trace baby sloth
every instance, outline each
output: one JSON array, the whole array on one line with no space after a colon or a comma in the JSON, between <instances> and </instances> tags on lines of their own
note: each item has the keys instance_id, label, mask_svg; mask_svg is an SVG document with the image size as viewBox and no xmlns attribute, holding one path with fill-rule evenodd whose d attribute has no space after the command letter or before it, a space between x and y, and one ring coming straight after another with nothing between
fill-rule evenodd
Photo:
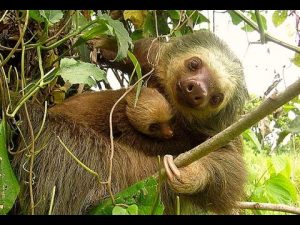
<instances>
[{"instance_id":1,"label":"baby sloth","mask_svg":"<svg viewBox=\"0 0 300 225\"><path fill-rule=\"evenodd\" d=\"M173 115L171 107L163 95L159 93L156 89L143 87L135 105L136 91L131 91L126 97L126 103L127 101L126 110L126 114L131 125L137 130L142 133L146 135L154 138L165 139L169 139L173 137L173 128L171 123Z\"/></svg>"}]
</instances>

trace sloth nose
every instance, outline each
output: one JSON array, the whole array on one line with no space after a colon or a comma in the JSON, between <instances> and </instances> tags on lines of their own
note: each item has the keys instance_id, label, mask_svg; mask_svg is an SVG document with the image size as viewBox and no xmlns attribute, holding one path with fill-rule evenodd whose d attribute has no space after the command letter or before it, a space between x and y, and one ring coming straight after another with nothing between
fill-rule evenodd
<instances>
[{"instance_id":1,"label":"sloth nose","mask_svg":"<svg viewBox=\"0 0 300 225\"><path fill-rule=\"evenodd\" d=\"M205 81L199 79L195 79L185 78L180 80L179 80L177 84L177 88L179 92L179 96L183 98L183 100L189 104L190 106L195 107L203 104L208 101L206 101L208 97L208 89Z\"/></svg>"},{"instance_id":2,"label":"sloth nose","mask_svg":"<svg viewBox=\"0 0 300 225\"><path fill-rule=\"evenodd\" d=\"M169 139L173 137L173 135L174 135L172 130L167 130L169 131L164 133L164 137L165 139Z\"/></svg>"}]
</instances>

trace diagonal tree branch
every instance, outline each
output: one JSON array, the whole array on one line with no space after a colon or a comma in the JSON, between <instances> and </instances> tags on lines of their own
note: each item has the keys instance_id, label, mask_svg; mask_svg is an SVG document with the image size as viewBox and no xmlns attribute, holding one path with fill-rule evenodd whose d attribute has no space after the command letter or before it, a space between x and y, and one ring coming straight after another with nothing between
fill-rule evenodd
<instances>
[{"instance_id":1,"label":"diagonal tree branch","mask_svg":"<svg viewBox=\"0 0 300 225\"><path fill-rule=\"evenodd\" d=\"M300 208L283 204L262 203L254 202L238 202L237 208L242 209L262 210L277 211L290 213L295 214L300 214Z\"/></svg>"},{"instance_id":2,"label":"diagonal tree branch","mask_svg":"<svg viewBox=\"0 0 300 225\"><path fill-rule=\"evenodd\" d=\"M299 79L291 85L286 88L286 90L279 94L271 96L264 101L261 105L251 112L243 116L241 119L224 130L203 143L188 151L179 155L174 161L175 165L179 167L186 166L210 153L211 152L222 147L239 135L244 131L252 126L284 104L291 100L300 94L300 79ZM163 168L162 175L165 175L165 171ZM156 173L155 176L159 176Z\"/></svg>"}]
</instances>

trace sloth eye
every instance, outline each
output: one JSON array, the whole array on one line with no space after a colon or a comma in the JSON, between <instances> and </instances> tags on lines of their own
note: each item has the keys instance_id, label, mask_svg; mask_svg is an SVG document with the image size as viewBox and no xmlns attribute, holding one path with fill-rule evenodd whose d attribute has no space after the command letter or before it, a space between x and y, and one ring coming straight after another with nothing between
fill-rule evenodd
<instances>
[{"instance_id":1,"label":"sloth eye","mask_svg":"<svg viewBox=\"0 0 300 225\"><path fill-rule=\"evenodd\" d=\"M202 66L202 62L201 59L200 59L197 57L192 57L192 58L188 60L187 66L190 71L195 71L201 67Z\"/></svg>"},{"instance_id":2,"label":"sloth eye","mask_svg":"<svg viewBox=\"0 0 300 225\"><path fill-rule=\"evenodd\" d=\"M151 125L150 123L149 130L151 132L155 132L160 129L160 125L157 123L152 123Z\"/></svg>"},{"instance_id":3,"label":"sloth eye","mask_svg":"<svg viewBox=\"0 0 300 225\"><path fill-rule=\"evenodd\" d=\"M210 100L211 105L213 106L217 106L222 102L224 98L224 94L220 93L217 94L212 96Z\"/></svg>"}]
</instances>

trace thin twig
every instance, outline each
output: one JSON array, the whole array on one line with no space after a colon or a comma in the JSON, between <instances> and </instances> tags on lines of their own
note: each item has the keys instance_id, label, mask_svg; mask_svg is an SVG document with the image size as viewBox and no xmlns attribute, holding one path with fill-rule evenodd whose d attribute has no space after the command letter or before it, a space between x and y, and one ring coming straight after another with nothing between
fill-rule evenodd
<instances>
[{"instance_id":1,"label":"thin twig","mask_svg":"<svg viewBox=\"0 0 300 225\"><path fill-rule=\"evenodd\" d=\"M54 186L52 192L50 204L50 206L49 210L48 215L52 215L52 213L54 201L55 194L56 190L56 186Z\"/></svg>"},{"instance_id":2,"label":"thin twig","mask_svg":"<svg viewBox=\"0 0 300 225\"><path fill-rule=\"evenodd\" d=\"M188 21L193 15L197 10L195 10L190 14L191 15L187 17L181 24L177 29L178 30L182 28L183 24L184 26L186 22L187 24ZM174 29L171 33L170 35L175 31L177 31Z\"/></svg>"},{"instance_id":3,"label":"thin twig","mask_svg":"<svg viewBox=\"0 0 300 225\"><path fill-rule=\"evenodd\" d=\"M286 48L287 48L300 54L300 47L293 45L287 43L273 36L266 32L265 31L265 36L266 40L271 41ZM238 16L250 26L257 31L259 31L259 27L257 26L255 22L254 22L243 14L241 11L237 10L233 10L234 13Z\"/></svg>"},{"instance_id":4,"label":"thin twig","mask_svg":"<svg viewBox=\"0 0 300 225\"><path fill-rule=\"evenodd\" d=\"M156 37L158 37L159 36L158 27L157 14L155 9L154 11L154 15L155 23Z\"/></svg>"},{"instance_id":5,"label":"thin twig","mask_svg":"<svg viewBox=\"0 0 300 225\"><path fill-rule=\"evenodd\" d=\"M34 139L35 141L34 133L31 121L29 115L26 102L24 102L24 107L29 129L32 142L31 141L30 159L29 178L29 184L30 198L30 202L31 214L34 215L34 206L33 187L33 167L34 159L35 153L34 155L35 148L35 144ZM24 42L22 38L22 46L21 65L22 89L23 89L22 94L24 97L24 85L25 81L24 66L24 57L25 53Z\"/></svg>"},{"instance_id":6,"label":"thin twig","mask_svg":"<svg viewBox=\"0 0 300 225\"><path fill-rule=\"evenodd\" d=\"M8 12L8 10L6 10L3 15L0 19L0 22L2 22L2 21L5 17Z\"/></svg>"},{"instance_id":7,"label":"thin twig","mask_svg":"<svg viewBox=\"0 0 300 225\"><path fill-rule=\"evenodd\" d=\"M119 102L131 91L132 91L137 84L145 78L150 75L151 75L154 70L154 68L152 68L152 70L140 78L139 80L126 90L126 91L115 103L112 108L110 112L109 119L110 134L111 150L110 160L109 171L109 175L107 181L107 183L109 191L110 196L112 200L113 204L115 204L114 197L111 188L112 169L113 165L114 149L114 145L113 130L112 121L112 117L114 110ZM134 74L134 71L133 72Z\"/></svg>"},{"instance_id":8,"label":"thin twig","mask_svg":"<svg viewBox=\"0 0 300 225\"><path fill-rule=\"evenodd\" d=\"M176 215L180 215L181 211L180 206L180 197L178 196L176 196Z\"/></svg>"},{"instance_id":9,"label":"thin twig","mask_svg":"<svg viewBox=\"0 0 300 225\"><path fill-rule=\"evenodd\" d=\"M245 209L262 210L277 211L290 213L295 214L300 214L300 208L295 207L283 204L262 203L255 202L238 202L237 204L237 208L241 209Z\"/></svg>"},{"instance_id":10,"label":"thin twig","mask_svg":"<svg viewBox=\"0 0 300 225\"><path fill-rule=\"evenodd\" d=\"M93 170L88 167L77 158L65 144L58 135L57 138L61 144L74 160L83 168L91 174L97 177L98 178L100 178L99 174Z\"/></svg>"},{"instance_id":11,"label":"thin twig","mask_svg":"<svg viewBox=\"0 0 300 225\"><path fill-rule=\"evenodd\" d=\"M29 10L26 10L26 14L24 26L20 33L20 36L15 46L14 47L5 59L1 62L0 67L3 67L13 55L23 40L24 42L23 38L25 34L27 28L29 16Z\"/></svg>"},{"instance_id":12,"label":"thin twig","mask_svg":"<svg viewBox=\"0 0 300 225\"><path fill-rule=\"evenodd\" d=\"M47 113L47 101L45 101L44 106L44 114L43 118L42 123L38 132L35 136L35 142L36 142L40 135L44 127L46 121ZM22 149L13 153L14 154L18 154L24 151L30 147L31 147L31 144L27 146L25 143L25 148ZM20 135L22 133L19 128Z\"/></svg>"},{"instance_id":13,"label":"thin twig","mask_svg":"<svg viewBox=\"0 0 300 225\"><path fill-rule=\"evenodd\" d=\"M45 43L47 43L51 41L57 37L66 27L69 23L71 20L72 18L71 15L62 27L56 34L45 41Z\"/></svg>"}]
</instances>

